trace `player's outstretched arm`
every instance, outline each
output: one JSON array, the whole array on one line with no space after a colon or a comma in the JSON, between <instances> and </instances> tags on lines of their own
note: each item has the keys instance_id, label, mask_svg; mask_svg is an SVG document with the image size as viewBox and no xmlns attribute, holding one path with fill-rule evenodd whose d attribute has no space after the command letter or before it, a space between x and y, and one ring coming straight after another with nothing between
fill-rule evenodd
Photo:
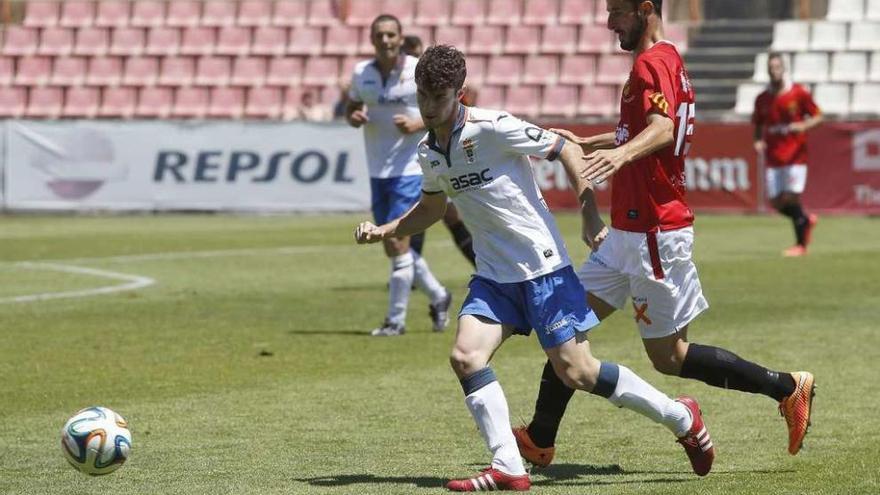
<instances>
[{"instance_id":1,"label":"player's outstretched arm","mask_svg":"<svg viewBox=\"0 0 880 495\"><path fill-rule=\"evenodd\" d=\"M600 149L613 149L616 145L615 136L614 132L605 133L586 137L581 137L566 129L551 128L550 131L557 134L578 145L582 148L584 154L589 154Z\"/></svg>"},{"instance_id":2,"label":"player's outstretched arm","mask_svg":"<svg viewBox=\"0 0 880 495\"><path fill-rule=\"evenodd\" d=\"M600 182L611 176L624 166L632 162L640 159L673 144L675 139L674 134L674 122L666 116L655 113L648 115L648 126L630 141L625 144L613 149L595 151L586 157L586 167L581 175L588 180Z\"/></svg>"},{"instance_id":3,"label":"player's outstretched arm","mask_svg":"<svg viewBox=\"0 0 880 495\"><path fill-rule=\"evenodd\" d=\"M375 243L391 237L403 237L422 232L442 218L446 210L447 200L446 194L441 192L433 194L423 193L419 201L408 211L400 217L385 224L378 226L368 221L362 222L356 229L354 234L356 242L360 244Z\"/></svg>"},{"instance_id":4,"label":"player's outstretched arm","mask_svg":"<svg viewBox=\"0 0 880 495\"><path fill-rule=\"evenodd\" d=\"M565 145L560 153L559 158L562 163L571 184L578 196L581 203L582 227L582 238L586 244L595 250L607 234L607 229L599 214L595 198L592 182L580 176L584 163L584 159L578 145L567 140Z\"/></svg>"}]
</instances>

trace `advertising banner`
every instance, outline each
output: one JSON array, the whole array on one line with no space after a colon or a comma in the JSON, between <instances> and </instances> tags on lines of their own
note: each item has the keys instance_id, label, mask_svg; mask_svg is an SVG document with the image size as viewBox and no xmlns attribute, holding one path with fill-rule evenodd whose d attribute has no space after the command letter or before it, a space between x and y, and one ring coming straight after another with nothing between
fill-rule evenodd
<instances>
[{"instance_id":1,"label":"advertising banner","mask_svg":"<svg viewBox=\"0 0 880 495\"><path fill-rule=\"evenodd\" d=\"M8 121L5 126L5 202L8 209L92 210L170 210L319 211L342 211L365 210L369 208L369 182L361 132L340 124L233 122L104 122L96 121L22 122Z\"/></svg>"},{"instance_id":2,"label":"advertising banner","mask_svg":"<svg viewBox=\"0 0 880 495\"><path fill-rule=\"evenodd\" d=\"M707 124L697 124L686 160L687 201L697 211L753 212L758 210L762 187L762 182L758 180L756 156L753 150L751 126L742 124ZM551 208L565 209L578 207L576 199L570 190L561 164L550 164L542 163L536 171L536 177ZM568 129L582 137L614 131L613 124L600 125L552 125L548 126ZM606 208L610 206L610 189L607 184L599 184L597 198L601 207Z\"/></svg>"}]
</instances>

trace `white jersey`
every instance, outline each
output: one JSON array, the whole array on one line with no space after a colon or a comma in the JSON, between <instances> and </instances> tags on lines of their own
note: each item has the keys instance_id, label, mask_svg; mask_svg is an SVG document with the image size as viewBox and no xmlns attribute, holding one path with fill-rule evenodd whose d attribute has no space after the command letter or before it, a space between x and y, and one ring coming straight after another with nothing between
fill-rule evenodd
<instances>
[{"instance_id":1,"label":"white jersey","mask_svg":"<svg viewBox=\"0 0 880 495\"><path fill-rule=\"evenodd\" d=\"M466 107L462 105L452 133L449 152L445 153L437 146L434 134L430 131L418 148L420 164L424 173L423 192L427 194L445 192L458 209L472 236L477 266L476 274L502 284L526 281L571 265L561 235L535 181L529 155L555 160L566 141L559 136L523 121L504 112Z\"/></svg>"},{"instance_id":2,"label":"white jersey","mask_svg":"<svg viewBox=\"0 0 880 495\"><path fill-rule=\"evenodd\" d=\"M416 157L417 147L425 133L402 134L393 122L393 117L398 114L403 114L413 118L420 118L416 95L417 90L414 75L418 59L408 56L401 56L397 64L384 83L375 59L360 62L355 66L349 96L351 101L365 103L369 121L363 125L366 152L370 176L374 178L385 178L409 175L417 175L421 173Z\"/></svg>"}]
</instances>

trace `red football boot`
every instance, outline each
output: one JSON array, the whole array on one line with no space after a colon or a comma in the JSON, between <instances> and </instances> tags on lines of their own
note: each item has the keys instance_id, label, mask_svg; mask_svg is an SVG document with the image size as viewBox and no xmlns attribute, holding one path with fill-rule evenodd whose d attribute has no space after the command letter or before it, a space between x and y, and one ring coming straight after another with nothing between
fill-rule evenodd
<instances>
[{"instance_id":1,"label":"red football boot","mask_svg":"<svg viewBox=\"0 0 880 495\"><path fill-rule=\"evenodd\" d=\"M461 492L484 491L529 491L531 484L530 479L528 474L515 476L506 474L494 468L490 467L480 472L482 473L474 478L453 480L449 481L446 486L450 491Z\"/></svg>"},{"instance_id":2,"label":"red football boot","mask_svg":"<svg viewBox=\"0 0 880 495\"><path fill-rule=\"evenodd\" d=\"M702 418L702 413L696 400L691 397L685 396L681 396L675 400L681 403L687 407L692 415L693 421L692 426L684 437L678 439L678 443L682 444L688 456L692 466L693 471L699 476L706 476L711 470L715 455L714 447L706 427Z\"/></svg>"}]
</instances>

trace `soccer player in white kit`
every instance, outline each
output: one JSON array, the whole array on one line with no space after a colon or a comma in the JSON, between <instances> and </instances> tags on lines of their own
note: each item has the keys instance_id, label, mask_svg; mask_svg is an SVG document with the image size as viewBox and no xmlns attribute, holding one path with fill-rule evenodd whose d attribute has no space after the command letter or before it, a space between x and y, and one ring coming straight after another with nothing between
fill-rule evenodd
<instances>
[{"instance_id":1,"label":"soccer player in white kit","mask_svg":"<svg viewBox=\"0 0 880 495\"><path fill-rule=\"evenodd\" d=\"M379 226L363 221L354 232L358 243L376 242L395 235L410 235L425 229L443 217L448 196L458 208L473 237L478 266L459 316L457 334L449 361L462 386L466 403L492 455L491 465L475 477L450 481L446 487L453 491L504 490L528 491L530 482L512 434L506 397L488 363L496 350L512 334L529 335L533 328L557 375L569 386L607 398L612 404L633 410L669 428L677 437L690 439L695 447L686 453L710 464L715 452L695 400L686 396L674 401L621 365L593 358L585 333L599 322L585 301L585 292L572 268L560 233L534 179L529 155L561 160L584 203L594 205L589 212L589 224L596 234L606 227L596 211L590 183L578 177L583 161L581 147L503 112L464 107L460 102L466 70L463 54L451 46L430 47L421 58L415 71L420 112L430 133L419 145L419 161L424 173L421 199L406 215Z\"/></svg>"},{"instance_id":2,"label":"soccer player in white kit","mask_svg":"<svg viewBox=\"0 0 880 495\"><path fill-rule=\"evenodd\" d=\"M403 41L399 19L390 15L380 15L372 23L370 32L376 58L358 63L354 70L346 114L350 126L363 128L371 185L371 206L376 223L384 223L400 216L416 203L420 195L422 176L416 157L416 150L424 134L424 127L416 102L416 88L413 75L418 59L401 54L400 49ZM423 258L410 248L409 236L384 239L385 252L391 261L388 311L383 324L371 332L375 336L395 336L404 334L407 308L413 284L427 294L430 299L429 311L435 332L443 331L448 323L448 309L451 303L451 295L438 281Z\"/></svg>"}]
</instances>

